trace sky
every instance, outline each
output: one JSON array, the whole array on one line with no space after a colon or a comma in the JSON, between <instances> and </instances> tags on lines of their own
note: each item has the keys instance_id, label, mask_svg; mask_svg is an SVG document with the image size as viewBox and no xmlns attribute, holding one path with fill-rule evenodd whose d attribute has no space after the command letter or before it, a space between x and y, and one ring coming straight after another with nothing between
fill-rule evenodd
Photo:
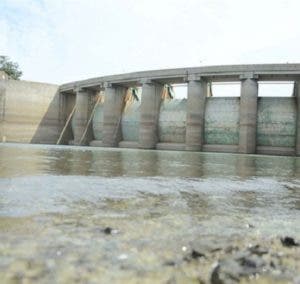
<instances>
[{"instance_id":1,"label":"sky","mask_svg":"<svg viewBox=\"0 0 300 284\"><path fill-rule=\"evenodd\" d=\"M6 55L18 63L23 73L22 79L59 84L77 80L120 73L155 69L230 64L275 63L300 63L300 0L271 1L265 0L238 1L234 0L0 0L0 55Z\"/></svg>"}]
</instances>

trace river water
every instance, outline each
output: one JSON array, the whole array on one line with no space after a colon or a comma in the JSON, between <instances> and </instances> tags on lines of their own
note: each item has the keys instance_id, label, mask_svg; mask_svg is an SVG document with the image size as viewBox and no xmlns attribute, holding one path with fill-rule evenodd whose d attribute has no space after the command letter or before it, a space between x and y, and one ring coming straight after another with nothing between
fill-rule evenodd
<instances>
[{"instance_id":1,"label":"river water","mask_svg":"<svg viewBox=\"0 0 300 284\"><path fill-rule=\"evenodd\" d=\"M206 252L222 250L230 245L244 247L258 243L279 246L276 242L281 236L291 236L296 239L300 239L300 158L231 154L155 151L40 145L0 144L0 278L9 283L109 283L113 282L150 283L180 283L208 281L213 267L222 255L213 256L209 261L201 260L185 261L191 250L196 248ZM293 279L299 273L297 264L293 266L285 280ZM298 251L292 251L295 258Z\"/></svg>"}]
</instances>

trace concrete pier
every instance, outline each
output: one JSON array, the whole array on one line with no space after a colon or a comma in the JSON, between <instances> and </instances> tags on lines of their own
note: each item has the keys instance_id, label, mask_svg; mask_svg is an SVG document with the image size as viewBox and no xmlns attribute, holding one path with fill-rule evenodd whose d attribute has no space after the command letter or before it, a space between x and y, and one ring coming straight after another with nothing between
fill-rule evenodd
<instances>
[{"instance_id":1,"label":"concrete pier","mask_svg":"<svg viewBox=\"0 0 300 284\"><path fill-rule=\"evenodd\" d=\"M90 117L92 108L93 100L92 102L93 93L87 90L80 88L79 87L76 91L76 96L75 109L73 125L74 145L88 145L89 143L92 139L93 135L91 129L87 131L87 132L84 138L83 135L86 129L88 121Z\"/></svg>"},{"instance_id":2,"label":"concrete pier","mask_svg":"<svg viewBox=\"0 0 300 284\"><path fill-rule=\"evenodd\" d=\"M205 102L207 91L206 93L207 84L201 77L197 76L190 76L187 78L188 84L188 94L187 105L186 128L186 150L193 151L201 151L203 143L204 137L204 122Z\"/></svg>"},{"instance_id":3,"label":"concrete pier","mask_svg":"<svg viewBox=\"0 0 300 284\"><path fill-rule=\"evenodd\" d=\"M142 80L142 91L141 108L140 121L139 144L139 148L146 149L152 149L156 148L156 144L158 141L158 122L160 105L162 100L161 96L163 88L163 85L149 80Z\"/></svg>"},{"instance_id":4,"label":"concrete pier","mask_svg":"<svg viewBox=\"0 0 300 284\"><path fill-rule=\"evenodd\" d=\"M121 122L121 118L124 105L124 100L126 93L126 88L119 86L114 86L109 83L105 83L105 97L103 115L103 138L102 143L104 147L117 147L119 143L122 139Z\"/></svg>"},{"instance_id":5,"label":"concrete pier","mask_svg":"<svg viewBox=\"0 0 300 284\"><path fill-rule=\"evenodd\" d=\"M239 140L239 147L238 149L239 153L252 154L256 152L256 139L257 117L257 105L258 89L258 85L257 81L258 77L253 74L249 73L250 74L244 74L240 76L241 82L241 87L240 110L240 117Z\"/></svg>"}]
</instances>

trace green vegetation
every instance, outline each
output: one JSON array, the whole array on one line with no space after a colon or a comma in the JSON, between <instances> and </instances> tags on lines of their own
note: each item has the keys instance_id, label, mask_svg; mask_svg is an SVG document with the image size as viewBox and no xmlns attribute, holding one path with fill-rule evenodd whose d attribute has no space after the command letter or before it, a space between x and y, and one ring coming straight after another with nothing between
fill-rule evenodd
<instances>
[{"instance_id":1,"label":"green vegetation","mask_svg":"<svg viewBox=\"0 0 300 284\"><path fill-rule=\"evenodd\" d=\"M5 56L0 56L0 71L4 71L11 79L19 80L22 75L22 71L19 70L19 66L18 63L11 61L9 57Z\"/></svg>"}]
</instances>

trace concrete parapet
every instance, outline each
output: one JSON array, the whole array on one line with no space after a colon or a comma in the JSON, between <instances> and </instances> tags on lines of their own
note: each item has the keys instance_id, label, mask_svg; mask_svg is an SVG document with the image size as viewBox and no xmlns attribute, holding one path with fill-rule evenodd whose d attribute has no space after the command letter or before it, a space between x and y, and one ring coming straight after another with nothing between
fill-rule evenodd
<instances>
[{"instance_id":1,"label":"concrete parapet","mask_svg":"<svg viewBox=\"0 0 300 284\"><path fill-rule=\"evenodd\" d=\"M126 93L126 88L118 86L114 86L110 84L105 84L105 99L103 113L103 139L102 139L104 147L117 147L122 138L121 123L122 113L124 105L124 100Z\"/></svg>"},{"instance_id":2,"label":"concrete parapet","mask_svg":"<svg viewBox=\"0 0 300 284\"><path fill-rule=\"evenodd\" d=\"M148 149L154 149L158 140L158 124L159 112L161 101L161 94L163 89L163 85L152 81L146 80L148 81L142 81L142 93L141 108L140 119L139 142L139 148Z\"/></svg>"},{"instance_id":3,"label":"concrete parapet","mask_svg":"<svg viewBox=\"0 0 300 284\"><path fill-rule=\"evenodd\" d=\"M188 94L187 105L186 128L186 150L193 151L201 151L204 138L204 123L205 103L207 90L207 82L201 79L200 77L193 76L187 78L188 82Z\"/></svg>"},{"instance_id":4,"label":"concrete parapet","mask_svg":"<svg viewBox=\"0 0 300 284\"><path fill-rule=\"evenodd\" d=\"M258 88L258 84L255 76L251 76L250 74L245 74L245 76L241 76L241 87L240 110L240 117L239 140L239 153L244 153L251 154L256 152L256 139L257 117L257 106Z\"/></svg>"}]
</instances>

